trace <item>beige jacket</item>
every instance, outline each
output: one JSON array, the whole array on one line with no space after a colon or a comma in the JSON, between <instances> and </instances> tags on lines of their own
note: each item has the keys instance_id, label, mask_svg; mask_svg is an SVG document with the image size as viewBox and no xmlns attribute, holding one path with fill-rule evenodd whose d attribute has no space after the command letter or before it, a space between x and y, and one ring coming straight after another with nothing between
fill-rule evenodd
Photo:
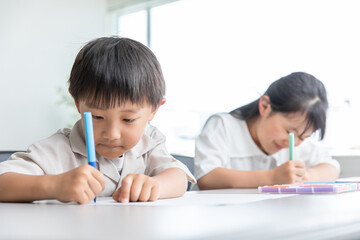
<instances>
[{"instance_id":1,"label":"beige jacket","mask_svg":"<svg viewBox=\"0 0 360 240\"><path fill-rule=\"evenodd\" d=\"M15 153L6 161L0 163L0 175L8 172L12 172L35 175L54 174L60 174L68 171L85 164L88 164L85 139L81 126L81 121L79 120L72 129L65 128L58 131L53 135L30 146L26 152L21 152ZM121 176L115 164L122 159L107 159L97 154L97 168L105 175L106 185L104 191L98 196L111 196L121 185L122 179L128 174L133 173L154 176L169 168L180 168L186 173L189 181L196 182L194 177L185 165L171 156L167 151L165 147L165 136L158 131L154 126L147 125L142 137L136 146L124 154Z\"/></svg>"}]
</instances>

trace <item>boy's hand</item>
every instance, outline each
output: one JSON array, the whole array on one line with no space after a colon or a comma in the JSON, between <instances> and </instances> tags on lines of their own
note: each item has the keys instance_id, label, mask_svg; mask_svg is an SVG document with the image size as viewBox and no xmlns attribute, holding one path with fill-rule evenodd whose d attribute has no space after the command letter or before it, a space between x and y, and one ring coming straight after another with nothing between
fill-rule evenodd
<instances>
[{"instance_id":1,"label":"boy's hand","mask_svg":"<svg viewBox=\"0 0 360 240\"><path fill-rule=\"evenodd\" d=\"M307 177L307 173L305 165L305 163L301 161L291 160L293 161L288 161L280 166L272 170L273 172L273 184L288 184L299 183L303 182L305 177Z\"/></svg>"},{"instance_id":2,"label":"boy's hand","mask_svg":"<svg viewBox=\"0 0 360 240\"><path fill-rule=\"evenodd\" d=\"M139 174L128 174L122 181L121 188L113 194L113 200L123 203L139 201L143 202L150 201L154 201L158 199L160 194L160 186L159 182L155 179L151 177L145 175Z\"/></svg>"},{"instance_id":3,"label":"boy's hand","mask_svg":"<svg viewBox=\"0 0 360 240\"><path fill-rule=\"evenodd\" d=\"M105 182L104 175L99 171L93 167L89 165L84 165L69 171L55 176L54 191L55 200L56 199L62 202L71 202L73 201L82 204L88 203L91 200L97 195L104 190L105 186Z\"/></svg>"}]
</instances>

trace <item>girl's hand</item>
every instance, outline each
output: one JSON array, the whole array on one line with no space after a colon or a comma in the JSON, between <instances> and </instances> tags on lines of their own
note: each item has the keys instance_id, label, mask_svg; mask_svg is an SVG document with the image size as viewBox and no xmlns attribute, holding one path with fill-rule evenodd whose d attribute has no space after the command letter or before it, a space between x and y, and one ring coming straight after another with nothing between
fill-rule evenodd
<instances>
[{"instance_id":1,"label":"girl's hand","mask_svg":"<svg viewBox=\"0 0 360 240\"><path fill-rule=\"evenodd\" d=\"M81 204L87 203L91 200L97 195L104 190L105 186L105 182L104 175L99 171L93 167L89 165L84 165L69 171L55 176L54 187L53 185L54 198L62 202L77 202Z\"/></svg>"},{"instance_id":2,"label":"girl's hand","mask_svg":"<svg viewBox=\"0 0 360 240\"><path fill-rule=\"evenodd\" d=\"M159 182L155 179L151 177L145 175L139 174L129 174L122 180L122 184L119 190L114 193L112 197L116 201L123 203L140 201L143 202L150 201L154 201L158 199L160 195L160 186Z\"/></svg>"},{"instance_id":3,"label":"girl's hand","mask_svg":"<svg viewBox=\"0 0 360 240\"><path fill-rule=\"evenodd\" d=\"M310 173L310 169L307 169L305 174L303 175L302 182L310 181L311 180Z\"/></svg>"},{"instance_id":4,"label":"girl's hand","mask_svg":"<svg viewBox=\"0 0 360 240\"><path fill-rule=\"evenodd\" d=\"M305 165L305 163L301 161L291 160L293 161L288 161L280 166L270 171L273 171L273 184L289 184L300 183L304 181L304 177L306 180L307 173Z\"/></svg>"}]
</instances>

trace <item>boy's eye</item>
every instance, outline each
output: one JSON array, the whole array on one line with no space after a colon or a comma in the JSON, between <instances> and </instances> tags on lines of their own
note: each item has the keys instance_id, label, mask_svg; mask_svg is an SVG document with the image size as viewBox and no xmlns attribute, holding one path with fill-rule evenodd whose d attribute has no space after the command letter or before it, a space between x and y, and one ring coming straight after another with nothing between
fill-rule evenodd
<instances>
[{"instance_id":1,"label":"boy's eye","mask_svg":"<svg viewBox=\"0 0 360 240\"><path fill-rule=\"evenodd\" d=\"M136 120L134 119L123 119L124 122L130 123Z\"/></svg>"},{"instance_id":2,"label":"boy's eye","mask_svg":"<svg viewBox=\"0 0 360 240\"><path fill-rule=\"evenodd\" d=\"M103 119L103 117L94 115L92 115L93 119L97 120L102 119Z\"/></svg>"}]
</instances>

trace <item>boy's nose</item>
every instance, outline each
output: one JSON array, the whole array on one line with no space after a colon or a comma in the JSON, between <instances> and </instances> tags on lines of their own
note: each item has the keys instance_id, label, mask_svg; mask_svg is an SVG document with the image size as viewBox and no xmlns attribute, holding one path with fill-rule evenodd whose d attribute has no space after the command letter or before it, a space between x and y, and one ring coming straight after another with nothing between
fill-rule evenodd
<instances>
[{"instance_id":1,"label":"boy's nose","mask_svg":"<svg viewBox=\"0 0 360 240\"><path fill-rule=\"evenodd\" d=\"M105 131L104 137L110 140L115 140L120 138L121 136L121 130L119 126L116 125L118 124L108 124L108 125Z\"/></svg>"}]
</instances>

